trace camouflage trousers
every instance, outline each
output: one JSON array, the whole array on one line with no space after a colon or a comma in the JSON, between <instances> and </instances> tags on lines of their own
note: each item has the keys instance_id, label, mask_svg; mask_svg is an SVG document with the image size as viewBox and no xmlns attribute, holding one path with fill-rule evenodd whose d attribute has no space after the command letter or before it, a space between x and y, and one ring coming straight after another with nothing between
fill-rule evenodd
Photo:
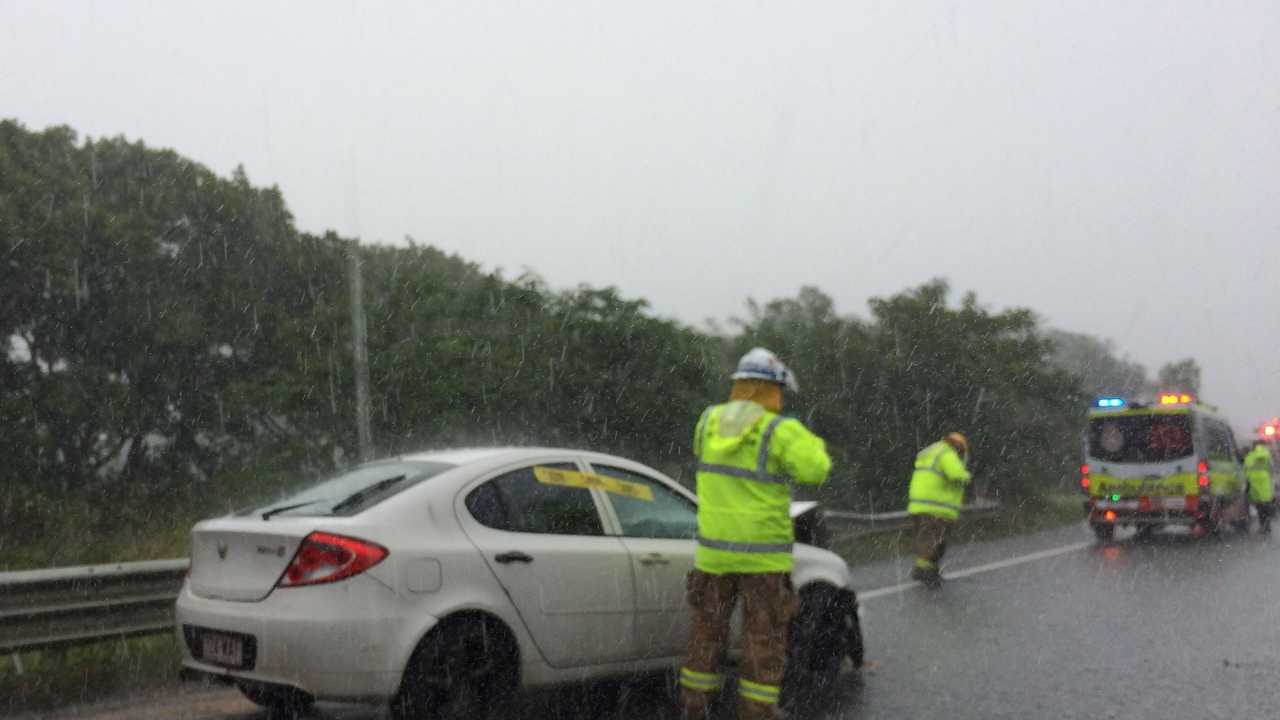
<instances>
[{"instance_id":1,"label":"camouflage trousers","mask_svg":"<svg viewBox=\"0 0 1280 720\"><path fill-rule=\"evenodd\" d=\"M777 717L777 707L786 656L788 623L797 611L799 604L787 573L713 575L696 569L688 573L686 598L694 613L686 665L682 667L680 680L685 716L691 720L705 718L723 681L719 670L727 648L732 612L739 597L743 600L745 645L738 686L740 720L771 719Z\"/></svg>"}]
</instances>

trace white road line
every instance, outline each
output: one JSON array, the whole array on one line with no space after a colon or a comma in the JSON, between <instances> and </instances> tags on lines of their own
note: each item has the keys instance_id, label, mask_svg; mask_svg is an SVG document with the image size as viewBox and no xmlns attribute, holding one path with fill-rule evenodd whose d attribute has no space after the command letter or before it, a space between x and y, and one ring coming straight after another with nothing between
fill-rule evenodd
<instances>
[{"instance_id":1,"label":"white road line","mask_svg":"<svg viewBox=\"0 0 1280 720\"><path fill-rule=\"evenodd\" d=\"M972 576L1070 553L1096 545L1091 540L1071 544L964 569L946 573L943 577L955 579ZM863 601L901 593L912 588L922 586L919 582L912 581L900 584L857 593L858 600Z\"/></svg>"}]
</instances>

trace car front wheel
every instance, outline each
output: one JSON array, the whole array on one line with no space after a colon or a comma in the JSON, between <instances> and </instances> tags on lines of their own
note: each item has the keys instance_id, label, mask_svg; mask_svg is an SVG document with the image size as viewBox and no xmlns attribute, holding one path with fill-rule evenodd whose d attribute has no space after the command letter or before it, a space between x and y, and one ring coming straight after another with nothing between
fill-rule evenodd
<instances>
[{"instance_id":1,"label":"car front wheel","mask_svg":"<svg viewBox=\"0 0 1280 720\"><path fill-rule=\"evenodd\" d=\"M786 668L782 685L782 705L790 710L802 714L820 706L831 698L845 657L849 657L855 668L862 665L863 647L856 600L851 592L823 583L817 583L800 590L800 609L789 628Z\"/></svg>"}]
</instances>

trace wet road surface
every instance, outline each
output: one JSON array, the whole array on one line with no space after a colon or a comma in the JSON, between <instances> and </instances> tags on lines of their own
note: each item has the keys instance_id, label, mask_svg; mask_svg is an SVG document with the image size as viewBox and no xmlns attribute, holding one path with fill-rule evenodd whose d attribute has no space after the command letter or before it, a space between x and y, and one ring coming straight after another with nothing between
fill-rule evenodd
<instances>
[{"instance_id":1,"label":"wet road surface","mask_svg":"<svg viewBox=\"0 0 1280 720\"><path fill-rule=\"evenodd\" d=\"M993 565L991 570L950 582L939 592L912 589L866 600L864 622L868 652L879 663L846 689L830 717L865 718L1176 718L1275 717L1280 709L1275 687L1280 679L1280 541L1226 533L1219 539L1196 540L1172 531L1139 541L1129 536L1107 546L1094 544L1083 526L963 549L947 559L953 568ZM889 586L907 569L905 561L855 571L861 588ZM1045 557L1001 568L1001 559L1037 553Z\"/></svg>"},{"instance_id":2,"label":"wet road surface","mask_svg":"<svg viewBox=\"0 0 1280 720\"><path fill-rule=\"evenodd\" d=\"M906 584L909 558L853 568L856 586L863 595L863 624L870 667L859 674L847 673L835 702L817 717L821 720L897 718L1181 718L1274 717L1280 709L1280 563L1280 540L1226 533L1221 538L1196 540L1174 530L1145 541L1123 536L1114 544L1098 545L1083 525L1033 535L953 548L945 563L955 579L938 592ZM631 720L670 717L662 677L534 695L523 699L516 717L585 720ZM233 690L187 686L180 692L71 709L51 717L101 720L131 718L262 720L268 717ZM387 717L381 709L321 704L308 716L317 720L370 720Z\"/></svg>"}]
</instances>

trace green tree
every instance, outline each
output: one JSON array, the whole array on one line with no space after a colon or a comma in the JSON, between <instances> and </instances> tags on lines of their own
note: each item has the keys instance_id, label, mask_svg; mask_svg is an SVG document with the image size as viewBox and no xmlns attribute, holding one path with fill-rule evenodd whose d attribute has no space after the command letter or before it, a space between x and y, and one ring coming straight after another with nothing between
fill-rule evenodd
<instances>
[{"instance_id":1,"label":"green tree","mask_svg":"<svg viewBox=\"0 0 1280 720\"><path fill-rule=\"evenodd\" d=\"M1163 365L1158 372L1158 384L1160 390L1173 391L1189 393L1198 397L1201 389L1201 370L1197 362L1192 357Z\"/></svg>"},{"instance_id":2,"label":"green tree","mask_svg":"<svg viewBox=\"0 0 1280 720\"><path fill-rule=\"evenodd\" d=\"M77 141L65 127L34 134L9 121L0 123L0 227L9 249L0 284L7 343L2 412L13 431L6 440L25 448L5 470L41 492L103 498L124 508L147 506L148 496L179 497L230 465L249 463L278 436L326 436L301 431L289 408L265 402L295 370L303 337L321 339L331 328L332 290L344 290L344 277L330 268L343 254L325 249L326 242L298 236L277 189L255 190L241 171L228 181L174 154L118 139Z\"/></svg>"},{"instance_id":3,"label":"green tree","mask_svg":"<svg viewBox=\"0 0 1280 720\"><path fill-rule=\"evenodd\" d=\"M751 314L733 348L736 353L756 343L771 347L796 369L805 388L787 410L804 419L828 440L837 465L826 494L840 504L896 506L903 504L913 456L920 448L954 429L967 433L973 443L975 464L984 493L1016 495L1039 492L1058 479L1074 461L1082 401L1078 381L1047 362L1050 345L1038 332L1034 315L1025 308L994 312L981 307L971 293L956 307L948 306L948 285L939 279L911 290L871 301L871 321L837 317L828 298L813 287L802 290L798 298L750 306Z\"/></svg>"},{"instance_id":4,"label":"green tree","mask_svg":"<svg viewBox=\"0 0 1280 720\"><path fill-rule=\"evenodd\" d=\"M509 442L588 446L635 453L657 464L677 462L673 443L686 435L704 400L709 369L721 358L720 350L707 338L679 324L649 316L644 301L623 299L613 288L552 292L531 275L510 283L495 274L485 275L461 260L411 243L408 248L365 248L370 314L371 375L375 402L375 432L386 449L420 448L428 445Z\"/></svg>"},{"instance_id":5,"label":"green tree","mask_svg":"<svg viewBox=\"0 0 1280 720\"><path fill-rule=\"evenodd\" d=\"M799 373L803 389L787 408L828 439L837 474L822 496L843 505L902 506L913 453L946 431L958 428L973 437L979 482L992 494L1033 493L1074 463L1083 390L1121 387L1146 375L1089 337L1059 335L1052 346L1028 309L988 310L969 294L954 306L941 279L870 303L868 318L843 317L816 287L749 307L734 333L704 333L652 314L644 300L626 298L613 288L551 289L531 274L511 279L412 241L400 247L366 246L332 233L299 233L278 189L253 187L242 168L223 178L175 153L116 138L79 141L67 127L33 132L10 120L0 123L0 332L8 347L0 356L0 449L6 459L0 504L0 547L15 547L64 526L105 537L125 525L186 524L195 514L223 510L353 461L355 447L348 261L355 252L364 268L374 434L379 454L457 445L538 444L589 447L635 456L689 482L691 432L700 410L726 397L732 363L753 344L774 348ZM1176 377L1200 379L1195 363L1184 360Z\"/></svg>"},{"instance_id":6,"label":"green tree","mask_svg":"<svg viewBox=\"0 0 1280 720\"><path fill-rule=\"evenodd\" d=\"M1117 356L1111 340L1101 340L1092 336L1050 329L1045 331L1044 336L1052 342L1053 348L1050 356L1053 363L1080 378L1082 389L1087 396L1115 395L1125 397L1131 397L1150 392L1152 388L1145 366Z\"/></svg>"}]
</instances>

